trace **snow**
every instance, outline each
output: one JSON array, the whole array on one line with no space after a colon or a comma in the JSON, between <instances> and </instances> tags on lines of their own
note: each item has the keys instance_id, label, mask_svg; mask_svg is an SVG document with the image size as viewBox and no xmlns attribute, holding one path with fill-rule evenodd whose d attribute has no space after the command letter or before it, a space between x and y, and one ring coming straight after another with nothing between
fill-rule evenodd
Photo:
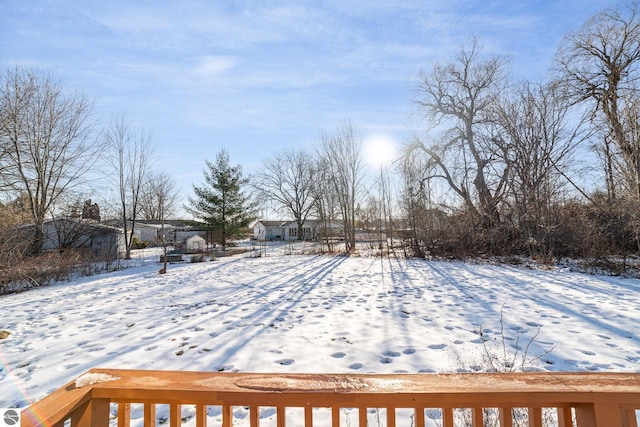
<instances>
[{"instance_id":1,"label":"snow","mask_svg":"<svg viewBox=\"0 0 640 427\"><path fill-rule=\"evenodd\" d=\"M79 388L91 385L119 379L119 378L107 374L95 373L86 373L76 379L75 383L75 387Z\"/></svg>"},{"instance_id":2,"label":"snow","mask_svg":"<svg viewBox=\"0 0 640 427\"><path fill-rule=\"evenodd\" d=\"M564 269L532 270L523 267L475 263L315 255L282 255L269 251L266 257L250 258L246 254L203 263L170 264L168 274L158 275L160 265L147 259L143 265L12 295L0 296L0 328L12 333L0 342L0 407L24 407L95 367L107 368L298 373L388 373L451 372L486 368L485 347L504 361L503 348L515 367L553 371L640 371L640 281L628 278L586 275ZM107 379L83 377L77 381L103 381Z\"/></svg>"}]
</instances>

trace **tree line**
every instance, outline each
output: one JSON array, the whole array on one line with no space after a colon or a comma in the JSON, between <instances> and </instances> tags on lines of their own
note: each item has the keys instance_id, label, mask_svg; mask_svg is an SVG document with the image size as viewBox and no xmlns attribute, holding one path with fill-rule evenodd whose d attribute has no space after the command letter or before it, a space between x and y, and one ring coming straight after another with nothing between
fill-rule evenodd
<instances>
[{"instance_id":1,"label":"tree line","mask_svg":"<svg viewBox=\"0 0 640 427\"><path fill-rule=\"evenodd\" d=\"M628 255L637 255L640 245L640 224L638 216L640 205L640 101L638 65L640 57L640 19L638 2L630 2L598 13L577 30L566 34L558 50L548 80L543 82L513 82L508 76L508 61L500 56L482 55L480 44L474 39L450 60L421 73L415 100L418 111L433 126L411 143L400 168L404 177L403 202L412 224L411 234L413 250L417 253L525 255L546 261L565 256L605 260L619 257L624 262ZM436 222L427 219L428 213L439 218ZM444 189L444 196L435 189Z\"/></svg>"},{"instance_id":2,"label":"tree line","mask_svg":"<svg viewBox=\"0 0 640 427\"><path fill-rule=\"evenodd\" d=\"M153 172L153 144L146 132L133 129L123 116L117 117L104 127L100 127L94 116L94 103L85 93L68 90L50 74L40 70L15 68L5 71L0 77L0 292L10 282L25 282L32 285L57 279L71 273L76 268L102 259L104 254L82 250L78 242L89 223L104 223L125 229L125 257L130 258L134 240L134 229L137 218L163 219L175 208L177 196L169 174ZM45 221L56 219L55 232L58 236L58 252L43 254L46 240ZM90 199L96 192L105 197L101 218L99 206Z\"/></svg>"},{"instance_id":3,"label":"tree line","mask_svg":"<svg viewBox=\"0 0 640 427\"><path fill-rule=\"evenodd\" d=\"M473 38L449 59L421 72L415 84L413 102L420 121L413 137L392 167L381 171L376 183L366 189L362 181L361 136L351 123L338 127L335 133L321 138L314 153L286 151L266 161L253 183L266 200L274 201L295 219L299 227L312 212L317 218L340 219L344 225L346 250L353 250L355 229L384 229L388 237L396 237L406 255L463 257L480 255L523 256L549 263L564 256L606 262L613 268L627 268L627 258L638 254L640 246L640 93L638 65L640 58L640 6L636 0L603 11L563 38L545 82L517 81L511 77L508 57L484 54L480 42Z\"/></svg>"},{"instance_id":4,"label":"tree line","mask_svg":"<svg viewBox=\"0 0 640 427\"><path fill-rule=\"evenodd\" d=\"M83 203L91 194L96 182L101 182L100 191L117 195L109 204L111 219L120 218L124 229L133 227L137 218L160 219L166 212L175 208L175 191L169 175L154 172L152 168L154 145L146 131L133 129L123 116L114 117L106 126L100 127L94 116L94 102L83 93L70 91L48 73L38 70L16 68L7 70L0 78L0 219L0 228L5 229L29 223L35 225L29 229L32 233L24 250L31 255L40 254L43 248L43 222L53 216L80 217ZM127 244L127 258L130 249Z\"/></svg>"},{"instance_id":5,"label":"tree line","mask_svg":"<svg viewBox=\"0 0 640 427\"><path fill-rule=\"evenodd\" d=\"M563 38L546 82L516 81L510 76L508 58L484 53L480 42L473 38L449 59L422 71L414 83L413 103L420 119L412 138L392 165L381 169L374 183L366 171L362 149L363 137L360 128L348 120L321 136L312 151L287 149L265 160L261 169L245 177L239 164L232 167L228 153L221 149L213 162L205 161L204 184L192 186L194 194L183 208L220 236L223 245L258 216L259 208L266 206L296 220L300 237L307 218L342 223L344 252L354 252L358 230L384 232L386 250L400 250L408 256L521 255L548 262L563 256L608 260L637 255L640 248L640 103L639 91L640 29L639 5L636 1L603 11ZM136 221L142 218L164 220L177 211L179 200L170 175L153 171L154 145L148 133L131 125L124 116L117 116L102 127L93 116L94 104L84 93L67 90L47 72L17 68L7 70L0 78L0 250L0 271L17 260L39 255L44 247L43 224L47 218L79 216L96 176L108 187L107 216L125 230L127 259L133 247ZM14 228L31 223L30 238L18 241Z\"/></svg>"}]
</instances>

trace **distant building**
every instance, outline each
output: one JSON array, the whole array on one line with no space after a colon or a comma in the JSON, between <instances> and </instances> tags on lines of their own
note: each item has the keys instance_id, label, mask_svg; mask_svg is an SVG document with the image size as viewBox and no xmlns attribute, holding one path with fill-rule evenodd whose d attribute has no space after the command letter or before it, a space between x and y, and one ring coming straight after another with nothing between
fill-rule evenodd
<instances>
[{"instance_id":1,"label":"distant building","mask_svg":"<svg viewBox=\"0 0 640 427\"><path fill-rule=\"evenodd\" d=\"M124 233L122 229L98 223L93 221L65 217L46 220L43 225L43 251L68 249L73 248L83 248L88 249L101 258L108 260L113 260L124 254L125 250ZM33 236L34 224L29 224L17 228L19 233L23 233L26 238Z\"/></svg>"},{"instance_id":2,"label":"distant building","mask_svg":"<svg viewBox=\"0 0 640 427\"><path fill-rule=\"evenodd\" d=\"M256 240L266 240L270 241L275 240L293 241L298 240L316 240L326 237L340 237L344 236L342 224L335 222L328 223L324 221L316 220L308 220L303 223L301 236L300 236L297 222L293 221L281 220L283 221L257 221L253 227L253 238Z\"/></svg>"},{"instance_id":3,"label":"distant building","mask_svg":"<svg viewBox=\"0 0 640 427\"><path fill-rule=\"evenodd\" d=\"M203 227L192 225L189 221L181 220L164 220L164 232L165 242L172 245L176 245L180 243L184 243L189 238L196 235L205 238L206 232ZM134 235L141 241L145 241L154 246L162 243L163 225L161 221L157 220L139 220L135 222Z\"/></svg>"}]
</instances>

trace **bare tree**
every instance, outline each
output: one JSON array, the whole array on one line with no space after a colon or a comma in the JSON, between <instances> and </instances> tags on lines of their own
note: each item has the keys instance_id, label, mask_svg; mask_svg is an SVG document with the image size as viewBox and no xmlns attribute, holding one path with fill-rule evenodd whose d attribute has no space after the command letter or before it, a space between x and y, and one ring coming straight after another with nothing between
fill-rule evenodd
<instances>
[{"instance_id":1,"label":"bare tree","mask_svg":"<svg viewBox=\"0 0 640 427\"><path fill-rule=\"evenodd\" d=\"M321 223L320 236L323 242L327 245L327 249L330 253L333 252L334 239L333 232L333 224L339 216L339 210L338 203L331 176L328 159L322 158L318 158L315 163L314 169L316 172L316 180L312 184L313 199L314 201L313 211Z\"/></svg>"},{"instance_id":2,"label":"bare tree","mask_svg":"<svg viewBox=\"0 0 640 427\"><path fill-rule=\"evenodd\" d=\"M9 138L6 132L9 126L8 115L8 111L4 110L9 106L5 104L4 100L0 100L0 196L2 196L2 192L6 191L8 188L6 181L5 170L9 167L4 160L7 156L10 148Z\"/></svg>"},{"instance_id":3,"label":"bare tree","mask_svg":"<svg viewBox=\"0 0 640 427\"><path fill-rule=\"evenodd\" d=\"M379 180L378 179L380 198L380 209L382 217L382 228L384 228L384 243L387 249L387 255L391 254L389 250L394 248L395 223L393 210L394 204L393 196L394 192L392 188L392 182L389 168L383 168L381 165Z\"/></svg>"},{"instance_id":4,"label":"bare tree","mask_svg":"<svg viewBox=\"0 0 640 427\"><path fill-rule=\"evenodd\" d=\"M561 80L567 85L572 102L590 102L595 118L606 124L607 134L604 138L605 144L611 142L616 146L632 174L628 176L632 190L631 194L636 198L640 198L640 141L632 138L628 130L624 111L629 109L629 102L635 103L638 96L638 66L640 59L640 5L637 0L625 3L622 7L608 9L594 16L578 31L570 33L565 37L556 59ZM605 160L610 162L611 146L607 145L603 151L606 155ZM609 194L615 197L615 189L609 188ZM613 185L613 180L607 180L609 186ZM612 166L608 162L607 169Z\"/></svg>"},{"instance_id":5,"label":"bare tree","mask_svg":"<svg viewBox=\"0 0 640 427\"><path fill-rule=\"evenodd\" d=\"M493 139L503 153L510 173L509 186L512 207L517 217L516 223L521 232L532 256L540 254L546 258L550 249L550 235L554 229L554 215L552 211L557 205L561 188L567 183L568 169L575 147L583 141L587 135L582 125L585 119L574 116L569 120L570 107L565 101L564 95L556 84L523 83L505 96L495 106L496 135Z\"/></svg>"},{"instance_id":6,"label":"bare tree","mask_svg":"<svg viewBox=\"0 0 640 427\"><path fill-rule=\"evenodd\" d=\"M375 181L375 185L377 188L377 195L374 194L375 189L371 189L364 201L357 210L359 219L362 223L364 229L370 233L375 232L377 238L376 242L381 255L384 255L384 248L388 257L393 244L394 222L392 209L393 205L390 172L388 168L380 164L380 171L378 176ZM368 241L373 241L369 237Z\"/></svg>"},{"instance_id":7,"label":"bare tree","mask_svg":"<svg viewBox=\"0 0 640 427\"><path fill-rule=\"evenodd\" d=\"M45 73L31 70L14 69L6 72L0 82L0 108L3 117L0 121L0 138L3 152L0 158L0 168L3 182L14 194L26 197L34 231L31 244L31 253L41 253L44 241L43 224L54 203L63 197L69 191L82 183L84 175L90 171L97 158L96 154L101 145L92 136L93 124L91 120L92 104L83 93L66 92L61 84Z\"/></svg>"},{"instance_id":8,"label":"bare tree","mask_svg":"<svg viewBox=\"0 0 640 427\"><path fill-rule=\"evenodd\" d=\"M306 152L299 150L286 150L264 161L264 168L262 172L255 176L253 185L262 200L274 201L280 207L292 215L298 226L298 238L303 240L303 225L312 211L314 204L313 186L316 179L315 165L313 160Z\"/></svg>"},{"instance_id":9,"label":"bare tree","mask_svg":"<svg viewBox=\"0 0 640 427\"><path fill-rule=\"evenodd\" d=\"M434 240L439 228L438 219L444 218L444 212L437 209L438 205L434 199L432 186L434 182L430 179L434 174L435 165L423 156L417 156L405 155L398 166L402 180L402 188L399 200L404 219L404 223L401 232L402 236L405 241L405 255L410 255L422 258ZM410 254L406 252L407 248L411 250Z\"/></svg>"},{"instance_id":10,"label":"bare tree","mask_svg":"<svg viewBox=\"0 0 640 427\"><path fill-rule=\"evenodd\" d=\"M4 228L9 229L29 222L31 218L31 215L28 198L25 194L21 194L12 200L9 200L4 203L0 202L0 229Z\"/></svg>"},{"instance_id":11,"label":"bare tree","mask_svg":"<svg viewBox=\"0 0 640 427\"><path fill-rule=\"evenodd\" d=\"M135 227L140 211L140 204L143 187L150 170L153 152L154 148L148 135L142 131L137 133L132 130L123 115L113 119L106 132L106 140L110 148L111 154L108 158L113 173L109 175L118 194L119 220L125 234L125 258L130 260Z\"/></svg>"},{"instance_id":12,"label":"bare tree","mask_svg":"<svg viewBox=\"0 0 640 427\"><path fill-rule=\"evenodd\" d=\"M480 57L480 49L475 38L469 48L464 47L454 60L444 65L436 64L429 73L423 73L418 84L418 96L415 101L419 110L440 128L446 128L443 137L436 143L427 145L423 140L415 142L411 155L421 151L427 155L437 171L431 178L445 180L448 185L463 201L468 211L481 218L484 225L489 226L499 223L500 218L498 206L504 194L508 174L504 165L496 154L493 142L482 134L482 127L487 124L492 104L504 79L505 59L496 56L485 59Z\"/></svg>"},{"instance_id":13,"label":"bare tree","mask_svg":"<svg viewBox=\"0 0 640 427\"><path fill-rule=\"evenodd\" d=\"M170 216L175 214L176 205L178 197L173 178L168 172L150 172L147 177L140 196L141 219L160 221Z\"/></svg>"},{"instance_id":14,"label":"bare tree","mask_svg":"<svg viewBox=\"0 0 640 427\"><path fill-rule=\"evenodd\" d=\"M338 127L334 135L324 135L321 140L319 150L319 156L327 174L331 188L339 204L345 236L345 249L349 253L355 250L356 215L356 205L362 195L363 161L362 152L362 136L360 131L348 120L343 125Z\"/></svg>"},{"instance_id":15,"label":"bare tree","mask_svg":"<svg viewBox=\"0 0 640 427\"><path fill-rule=\"evenodd\" d=\"M160 271L161 275L167 272L167 242L165 228L165 222L167 217L174 214L178 195L171 175L165 172L158 173L150 173L143 188L143 192L141 196L141 204L143 217L146 219L156 220L160 221L161 229L161 242L164 254L163 259L164 266Z\"/></svg>"}]
</instances>

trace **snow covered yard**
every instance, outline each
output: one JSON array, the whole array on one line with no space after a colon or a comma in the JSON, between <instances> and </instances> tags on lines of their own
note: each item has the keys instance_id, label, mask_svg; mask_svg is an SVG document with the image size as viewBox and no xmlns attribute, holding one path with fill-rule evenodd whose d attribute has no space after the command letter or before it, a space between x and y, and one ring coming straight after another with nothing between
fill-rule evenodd
<instances>
[{"instance_id":1,"label":"snow covered yard","mask_svg":"<svg viewBox=\"0 0 640 427\"><path fill-rule=\"evenodd\" d=\"M483 342L502 356L504 342L509 356L517 346L519 356L541 357L527 366L550 371L640 371L640 281L616 277L592 276L560 270L544 271L486 264L353 257L297 256L234 257L206 263L171 265L167 275L158 275L159 264L148 262L143 266L7 296L0 296L1 328L12 333L0 342L0 407L24 407L93 367L221 371L339 373L449 372L483 366Z\"/></svg>"}]
</instances>

